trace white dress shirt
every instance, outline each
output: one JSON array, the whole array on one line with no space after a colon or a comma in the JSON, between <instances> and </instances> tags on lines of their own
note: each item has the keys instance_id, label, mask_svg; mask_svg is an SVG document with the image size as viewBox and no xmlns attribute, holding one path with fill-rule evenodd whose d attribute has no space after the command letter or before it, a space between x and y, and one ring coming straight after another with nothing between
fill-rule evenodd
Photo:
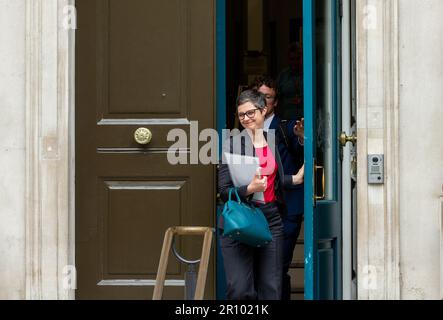
<instances>
[{"instance_id":1,"label":"white dress shirt","mask_svg":"<svg viewBox=\"0 0 443 320\"><path fill-rule=\"evenodd\" d=\"M273 120L275 116L275 114L272 114L272 115L265 119L264 124L264 129L262 129L266 132L268 132L268 131Z\"/></svg>"}]
</instances>

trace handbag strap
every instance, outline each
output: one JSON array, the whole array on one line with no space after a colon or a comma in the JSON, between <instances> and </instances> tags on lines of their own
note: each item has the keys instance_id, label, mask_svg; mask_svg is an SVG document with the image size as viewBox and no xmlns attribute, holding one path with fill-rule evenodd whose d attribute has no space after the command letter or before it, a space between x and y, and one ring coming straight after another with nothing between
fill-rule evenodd
<instances>
[{"instance_id":1,"label":"handbag strap","mask_svg":"<svg viewBox=\"0 0 443 320\"><path fill-rule=\"evenodd\" d=\"M229 201L233 200L232 199L232 192L234 191L237 198L237 202L239 203L243 203L238 193L238 188L230 188L229 191ZM251 208L255 210L257 209L255 205L254 205L252 201L248 202L247 205L251 207ZM246 204L245 202L244 204Z\"/></svg>"},{"instance_id":2,"label":"handbag strap","mask_svg":"<svg viewBox=\"0 0 443 320\"><path fill-rule=\"evenodd\" d=\"M234 191L238 202L241 203L241 201L240 197L238 193L238 189L236 188L230 188L229 191L229 201L233 200L232 199L232 191Z\"/></svg>"}]
</instances>

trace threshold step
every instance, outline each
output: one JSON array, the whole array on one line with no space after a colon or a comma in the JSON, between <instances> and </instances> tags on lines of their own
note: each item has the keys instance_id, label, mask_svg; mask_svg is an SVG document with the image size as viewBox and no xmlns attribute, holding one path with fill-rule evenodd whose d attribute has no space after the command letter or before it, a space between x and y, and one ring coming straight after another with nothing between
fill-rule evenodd
<instances>
[{"instance_id":1,"label":"threshold step","mask_svg":"<svg viewBox=\"0 0 443 320\"><path fill-rule=\"evenodd\" d=\"M304 287L292 287L291 289L291 293L294 294L299 294L304 293Z\"/></svg>"},{"instance_id":2,"label":"threshold step","mask_svg":"<svg viewBox=\"0 0 443 320\"><path fill-rule=\"evenodd\" d=\"M293 262L290 264L290 268L292 269L299 268L304 268L304 262L300 261L295 261L297 262Z\"/></svg>"}]
</instances>

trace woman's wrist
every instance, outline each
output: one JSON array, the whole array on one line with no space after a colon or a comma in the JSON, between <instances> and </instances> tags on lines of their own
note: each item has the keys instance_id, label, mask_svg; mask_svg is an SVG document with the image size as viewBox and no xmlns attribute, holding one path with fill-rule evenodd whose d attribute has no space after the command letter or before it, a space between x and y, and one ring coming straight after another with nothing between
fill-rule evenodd
<instances>
[{"instance_id":1,"label":"woman's wrist","mask_svg":"<svg viewBox=\"0 0 443 320\"><path fill-rule=\"evenodd\" d=\"M253 189L250 183L247 187L247 191L246 195L248 196L254 193Z\"/></svg>"}]
</instances>

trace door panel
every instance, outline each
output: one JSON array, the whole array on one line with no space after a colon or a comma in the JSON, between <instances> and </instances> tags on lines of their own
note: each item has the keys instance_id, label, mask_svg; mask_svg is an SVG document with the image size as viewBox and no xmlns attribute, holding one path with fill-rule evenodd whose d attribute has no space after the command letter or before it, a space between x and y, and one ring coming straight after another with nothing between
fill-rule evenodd
<instances>
[{"instance_id":1,"label":"door panel","mask_svg":"<svg viewBox=\"0 0 443 320\"><path fill-rule=\"evenodd\" d=\"M168 226L213 226L215 212L215 171L213 166L193 165L170 165L167 160L168 148L174 143L166 140L170 129L180 128L189 134L191 121L198 121L199 128L214 128L214 45L213 41L214 11L213 1L190 0L186 1L174 0L157 1L151 0L77 0L78 24L76 39L76 260L78 275L77 299L152 299L153 283L139 280L155 280L164 234ZM177 242L178 251L190 260L200 257L202 241L199 237L186 237ZM185 267L171 257L166 279L184 279ZM153 137L149 146L141 146L134 139L134 131L141 126L151 130ZM211 260L206 288L206 298L214 298L214 264ZM185 290L181 287L166 287L164 299L183 299ZM190 147L182 151L189 157Z\"/></svg>"},{"instance_id":2,"label":"door panel","mask_svg":"<svg viewBox=\"0 0 443 320\"><path fill-rule=\"evenodd\" d=\"M104 27L102 33L108 35L102 38L104 52L107 59L103 60L104 66L108 66L105 79L109 79L109 113L116 114L140 113L155 115L161 117L165 115L186 116L186 62L189 57L186 42L188 33L187 18L190 2L178 0L158 1L132 0L128 1L115 0L107 1L101 0L103 7L101 19ZM134 83L140 83L144 86L134 86Z\"/></svg>"},{"instance_id":3,"label":"door panel","mask_svg":"<svg viewBox=\"0 0 443 320\"><path fill-rule=\"evenodd\" d=\"M338 135L340 128L340 73L338 72L340 63L339 6L339 0L304 0L304 45L305 133L306 137L305 146L305 279L305 299L341 299L341 280L341 161L339 156Z\"/></svg>"},{"instance_id":4,"label":"door panel","mask_svg":"<svg viewBox=\"0 0 443 320\"><path fill-rule=\"evenodd\" d=\"M98 196L103 205L99 211L99 228L102 232L103 237L100 246L100 250L103 254L104 275L109 277L116 276L142 275L147 274L155 277L157 270L157 262L149 257L145 252L155 252L162 245L163 231L170 225L180 225L180 217L184 215L180 207L185 207L183 193L186 193L187 185L186 181L107 181L100 179L101 191ZM168 272L179 275L180 271L177 264L170 264ZM159 229L149 230L154 218ZM155 218L155 214L164 211L170 213ZM155 199L168 198L168 202L162 203Z\"/></svg>"}]
</instances>

